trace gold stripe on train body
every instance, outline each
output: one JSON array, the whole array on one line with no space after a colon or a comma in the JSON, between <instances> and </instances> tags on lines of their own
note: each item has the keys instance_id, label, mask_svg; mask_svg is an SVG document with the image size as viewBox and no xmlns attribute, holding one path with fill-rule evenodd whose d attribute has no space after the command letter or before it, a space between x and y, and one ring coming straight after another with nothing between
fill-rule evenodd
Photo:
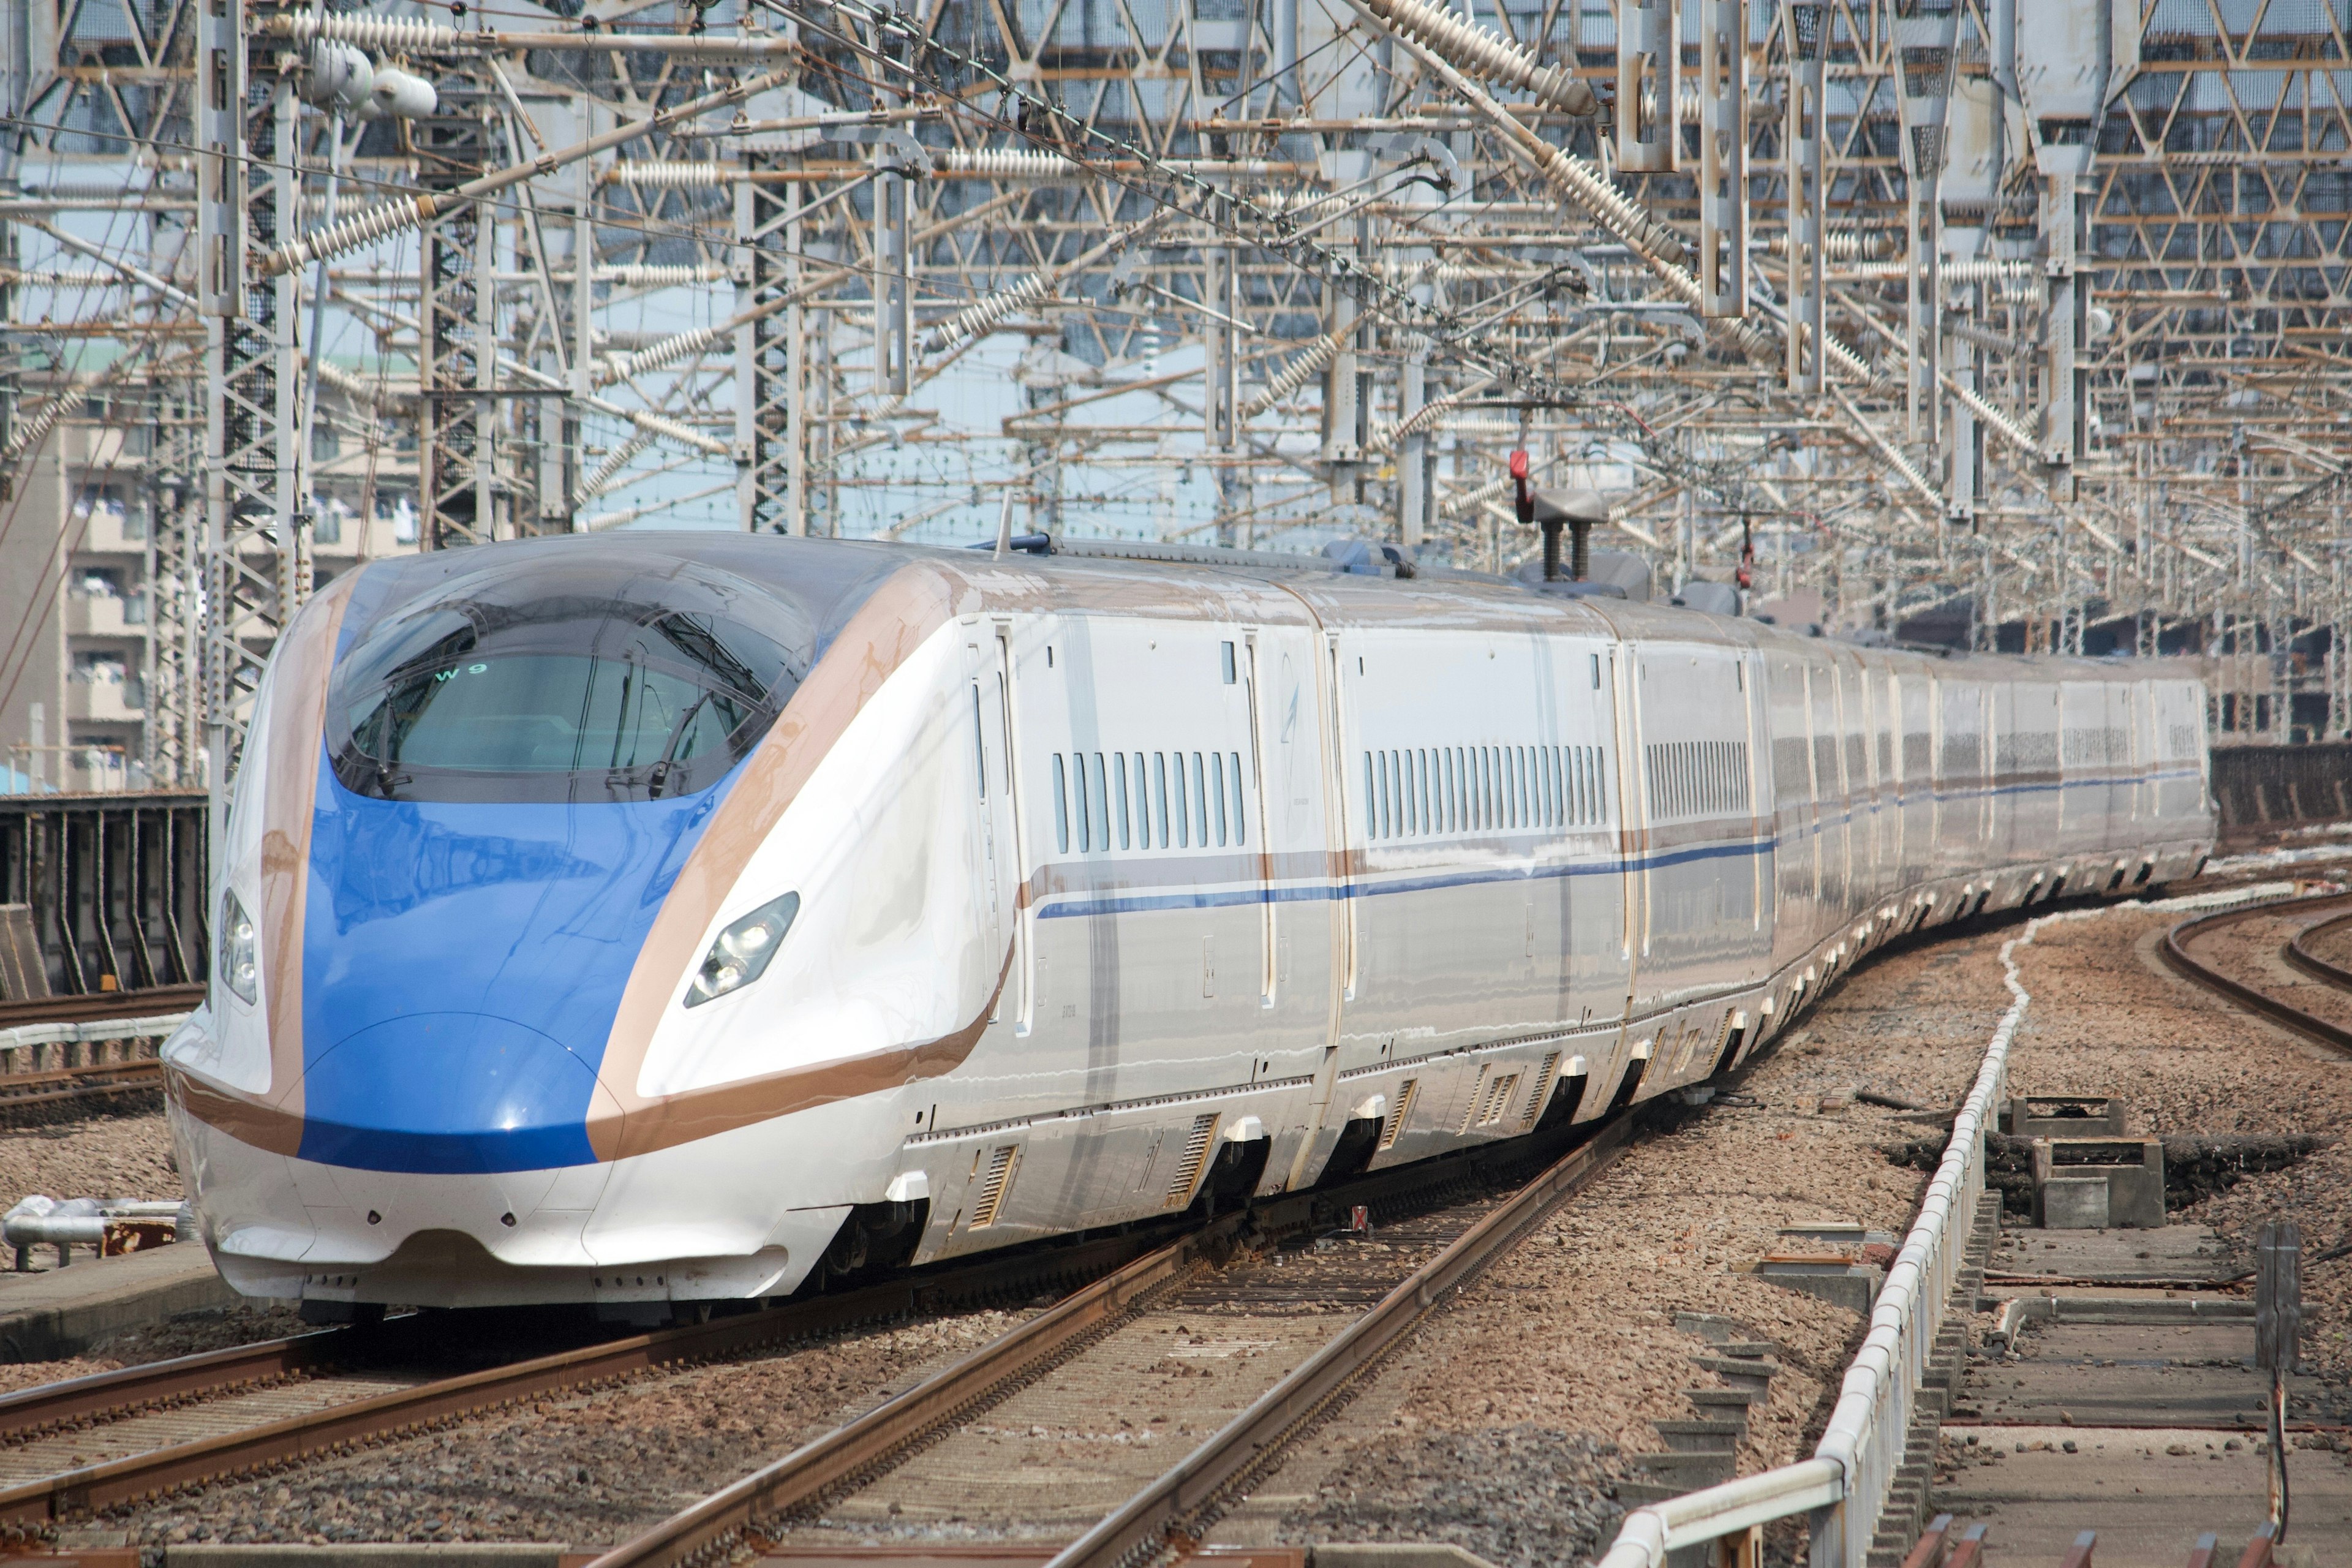
<instances>
[{"instance_id":1,"label":"gold stripe on train body","mask_svg":"<svg viewBox=\"0 0 2352 1568\"><path fill-rule=\"evenodd\" d=\"M303 1121L302 938L305 922L308 873L327 693L336 641L358 574L350 574L316 595L281 637L271 665L271 722L265 741L268 777L263 810L258 909L253 911L264 950L262 1013L269 1034L270 1079L259 1095L247 1094L168 1067L188 1113L255 1147L289 1156L299 1149Z\"/></svg>"},{"instance_id":2,"label":"gold stripe on train body","mask_svg":"<svg viewBox=\"0 0 2352 1568\"><path fill-rule=\"evenodd\" d=\"M1313 625L1291 596L1254 583L1190 581L1180 573L1138 573L1125 563L1114 571L1044 577L1024 564L975 562L971 566L927 561L910 565L886 581L851 618L760 745L688 859L636 959L604 1050L598 1079L618 1109L589 1117L589 1141L599 1160L614 1160L673 1147L816 1105L886 1090L961 1066L982 1037L1010 973L1011 947L995 993L968 1025L938 1039L677 1094L646 1097L635 1088L652 1037L684 977L700 958L708 930L743 869L824 758L881 687L940 627L965 615L1047 614L1074 607L1122 616L1173 615L1239 622Z\"/></svg>"}]
</instances>

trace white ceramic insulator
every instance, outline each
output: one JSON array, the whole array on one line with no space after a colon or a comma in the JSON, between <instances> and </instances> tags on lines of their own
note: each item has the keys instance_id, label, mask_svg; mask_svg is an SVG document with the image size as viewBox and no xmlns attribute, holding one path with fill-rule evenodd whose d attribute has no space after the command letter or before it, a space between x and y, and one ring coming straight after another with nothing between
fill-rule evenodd
<instances>
[{"instance_id":1,"label":"white ceramic insulator","mask_svg":"<svg viewBox=\"0 0 2352 1568\"><path fill-rule=\"evenodd\" d=\"M447 51L462 47L461 36L454 27L419 18L307 12L285 18L286 34L299 43L324 38L381 52Z\"/></svg>"},{"instance_id":2,"label":"white ceramic insulator","mask_svg":"<svg viewBox=\"0 0 2352 1568\"><path fill-rule=\"evenodd\" d=\"M630 184L647 189L708 189L732 182L739 171L726 169L715 161L639 160L614 163L607 178L610 183Z\"/></svg>"},{"instance_id":3,"label":"white ceramic insulator","mask_svg":"<svg viewBox=\"0 0 2352 1568\"><path fill-rule=\"evenodd\" d=\"M725 444L674 421L643 411L629 411L627 416L638 430L676 443L717 456L726 456L729 450Z\"/></svg>"},{"instance_id":4,"label":"white ceramic insulator","mask_svg":"<svg viewBox=\"0 0 2352 1568\"><path fill-rule=\"evenodd\" d=\"M610 356L605 375L600 379L607 383L617 382L637 374L665 367L719 343L730 331L725 324L716 324L686 331L628 353Z\"/></svg>"},{"instance_id":5,"label":"white ceramic insulator","mask_svg":"<svg viewBox=\"0 0 2352 1568\"><path fill-rule=\"evenodd\" d=\"M951 150L934 154L934 175L994 179L1057 179L1083 173L1078 165L1061 154L1021 149Z\"/></svg>"},{"instance_id":6,"label":"white ceramic insulator","mask_svg":"<svg viewBox=\"0 0 2352 1568\"><path fill-rule=\"evenodd\" d=\"M422 217L414 200L398 200L369 208L277 249L270 256L268 270L273 275L354 250L419 226Z\"/></svg>"},{"instance_id":7,"label":"white ceramic insulator","mask_svg":"<svg viewBox=\"0 0 2352 1568\"><path fill-rule=\"evenodd\" d=\"M723 280L729 274L725 268L718 266L625 264L598 267L594 273L595 279L634 289L649 289L683 286Z\"/></svg>"},{"instance_id":8,"label":"white ceramic insulator","mask_svg":"<svg viewBox=\"0 0 2352 1568\"><path fill-rule=\"evenodd\" d=\"M1591 115L1599 107L1591 88L1561 66L1542 66L1529 51L1489 28L1471 24L1448 11L1418 0L1365 0L1365 7L1383 21L1405 32L1470 76L1518 88L1547 106L1574 115Z\"/></svg>"},{"instance_id":9,"label":"white ceramic insulator","mask_svg":"<svg viewBox=\"0 0 2352 1568\"><path fill-rule=\"evenodd\" d=\"M640 429L608 453L583 485L580 499L584 501L603 494L635 458L651 446L653 437Z\"/></svg>"},{"instance_id":10,"label":"white ceramic insulator","mask_svg":"<svg viewBox=\"0 0 2352 1568\"><path fill-rule=\"evenodd\" d=\"M363 120L417 119L432 115L437 108L437 94L431 82L406 71L389 66L378 68L366 103L359 115Z\"/></svg>"},{"instance_id":11,"label":"white ceramic insulator","mask_svg":"<svg viewBox=\"0 0 2352 1568\"><path fill-rule=\"evenodd\" d=\"M924 342L924 353L938 354L969 338L983 335L1014 310L1049 297L1056 280L1053 274L1042 272L1031 275L1021 282L975 303L933 330Z\"/></svg>"},{"instance_id":12,"label":"white ceramic insulator","mask_svg":"<svg viewBox=\"0 0 2352 1568\"><path fill-rule=\"evenodd\" d=\"M1340 347L1340 334L1327 333L1292 362L1255 397L1242 409L1242 419L1248 420L1259 416L1289 396L1328 364Z\"/></svg>"},{"instance_id":13,"label":"white ceramic insulator","mask_svg":"<svg viewBox=\"0 0 2352 1568\"><path fill-rule=\"evenodd\" d=\"M354 46L338 41L322 39L311 43L300 94L305 100L318 106L348 114L359 113L368 102L376 72L365 52Z\"/></svg>"}]
</instances>

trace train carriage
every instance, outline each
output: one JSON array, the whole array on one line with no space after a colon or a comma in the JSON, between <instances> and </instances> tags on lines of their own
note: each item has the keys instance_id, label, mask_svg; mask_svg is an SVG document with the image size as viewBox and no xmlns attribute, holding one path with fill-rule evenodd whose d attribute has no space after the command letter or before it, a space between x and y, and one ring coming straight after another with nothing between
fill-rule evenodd
<instances>
[{"instance_id":1,"label":"train carriage","mask_svg":"<svg viewBox=\"0 0 2352 1568\"><path fill-rule=\"evenodd\" d=\"M218 873L219 966L208 1002L164 1049L174 1134L205 1237L232 1285L331 1318L375 1305L582 1301L629 1319L1160 1215L1443 1153L1706 1081L1766 1044L1861 954L1896 932L2060 895L2126 894L2193 871L2211 845L2200 689L2158 667L1922 655L1797 636L1759 623L1441 573L1381 578L1212 552L1192 560L983 554L848 542L656 533L525 542L366 566L318 595L278 646L232 797Z\"/></svg>"}]
</instances>

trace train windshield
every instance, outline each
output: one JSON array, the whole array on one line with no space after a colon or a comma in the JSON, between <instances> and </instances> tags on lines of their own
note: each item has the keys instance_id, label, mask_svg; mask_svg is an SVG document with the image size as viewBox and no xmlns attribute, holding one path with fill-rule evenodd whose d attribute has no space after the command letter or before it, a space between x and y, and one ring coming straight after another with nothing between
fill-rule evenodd
<instances>
[{"instance_id":1,"label":"train windshield","mask_svg":"<svg viewBox=\"0 0 2352 1568\"><path fill-rule=\"evenodd\" d=\"M561 596L518 605L471 596L415 606L377 626L344 658L330 690L328 742L339 780L356 793L390 799L592 801L666 799L708 787L750 752L797 685L803 668L780 639L716 608Z\"/></svg>"}]
</instances>

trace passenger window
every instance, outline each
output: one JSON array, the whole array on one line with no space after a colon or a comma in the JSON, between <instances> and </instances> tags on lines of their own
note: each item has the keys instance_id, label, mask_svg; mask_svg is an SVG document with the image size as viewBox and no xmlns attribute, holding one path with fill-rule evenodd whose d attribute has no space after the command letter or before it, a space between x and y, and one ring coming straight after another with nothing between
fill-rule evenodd
<instances>
[{"instance_id":1,"label":"passenger window","mask_svg":"<svg viewBox=\"0 0 2352 1568\"><path fill-rule=\"evenodd\" d=\"M1158 823L1158 847L1164 849L1170 846L1170 830L1167 787L1168 776L1165 752L1155 752L1152 782L1153 795L1153 812Z\"/></svg>"},{"instance_id":2,"label":"passenger window","mask_svg":"<svg viewBox=\"0 0 2352 1568\"><path fill-rule=\"evenodd\" d=\"M1225 793L1224 762L1223 753L1208 753L1211 785L1214 805L1213 813L1217 845L1223 847L1228 842Z\"/></svg>"},{"instance_id":3,"label":"passenger window","mask_svg":"<svg viewBox=\"0 0 2352 1568\"><path fill-rule=\"evenodd\" d=\"M1171 799L1177 847L1190 847L1190 817L1187 804L1184 753L1176 752L1173 775L1174 788Z\"/></svg>"},{"instance_id":4,"label":"passenger window","mask_svg":"<svg viewBox=\"0 0 2352 1568\"><path fill-rule=\"evenodd\" d=\"M1234 843L1238 847L1246 844L1244 783L1241 760L1238 752L1228 753L1231 768L1234 822Z\"/></svg>"},{"instance_id":5,"label":"passenger window","mask_svg":"<svg viewBox=\"0 0 2352 1568\"><path fill-rule=\"evenodd\" d=\"M1193 752L1191 755L1192 770L1192 794L1194 837L1197 844L1203 848L1209 847L1209 801L1206 790L1206 778L1202 753Z\"/></svg>"},{"instance_id":6,"label":"passenger window","mask_svg":"<svg viewBox=\"0 0 2352 1568\"><path fill-rule=\"evenodd\" d=\"M1069 822L1067 805L1065 763L1061 753L1054 753L1052 766L1053 786L1056 834L1057 852L1066 854L1070 847Z\"/></svg>"},{"instance_id":7,"label":"passenger window","mask_svg":"<svg viewBox=\"0 0 2352 1568\"><path fill-rule=\"evenodd\" d=\"M1076 843L1080 853L1087 852L1092 847L1087 771L1084 752L1072 752L1070 760L1076 776L1073 781L1076 799Z\"/></svg>"},{"instance_id":8,"label":"passenger window","mask_svg":"<svg viewBox=\"0 0 2352 1568\"><path fill-rule=\"evenodd\" d=\"M1095 804L1094 848L1106 851L1110 847L1111 820L1108 799L1107 773L1104 754L1097 752L1093 754L1093 779Z\"/></svg>"},{"instance_id":9,"label":"passenger window","mask_svg":"<svg viewBox=\"0 0 2352 1568\"><path fill-rule=\"evenodd\" d=\"M1377 788L1375 779L1375 763L1372 752L1368 750L1363 753L1364 770L1364 813L1365 833L1368 839L1377 837Z\"/></svg>"},{"instance_id":10,"label":"passenger window","mask_svg":"<svg viewBox=\"0 0 2352 1568\"><path fill-rule=\"evenodd\" d=\"M1123 850L1130 848L1130 824L1127 758L1126 753L1113 753L1118 840L1118 847Z\"/></svg>"}]
</instances>

